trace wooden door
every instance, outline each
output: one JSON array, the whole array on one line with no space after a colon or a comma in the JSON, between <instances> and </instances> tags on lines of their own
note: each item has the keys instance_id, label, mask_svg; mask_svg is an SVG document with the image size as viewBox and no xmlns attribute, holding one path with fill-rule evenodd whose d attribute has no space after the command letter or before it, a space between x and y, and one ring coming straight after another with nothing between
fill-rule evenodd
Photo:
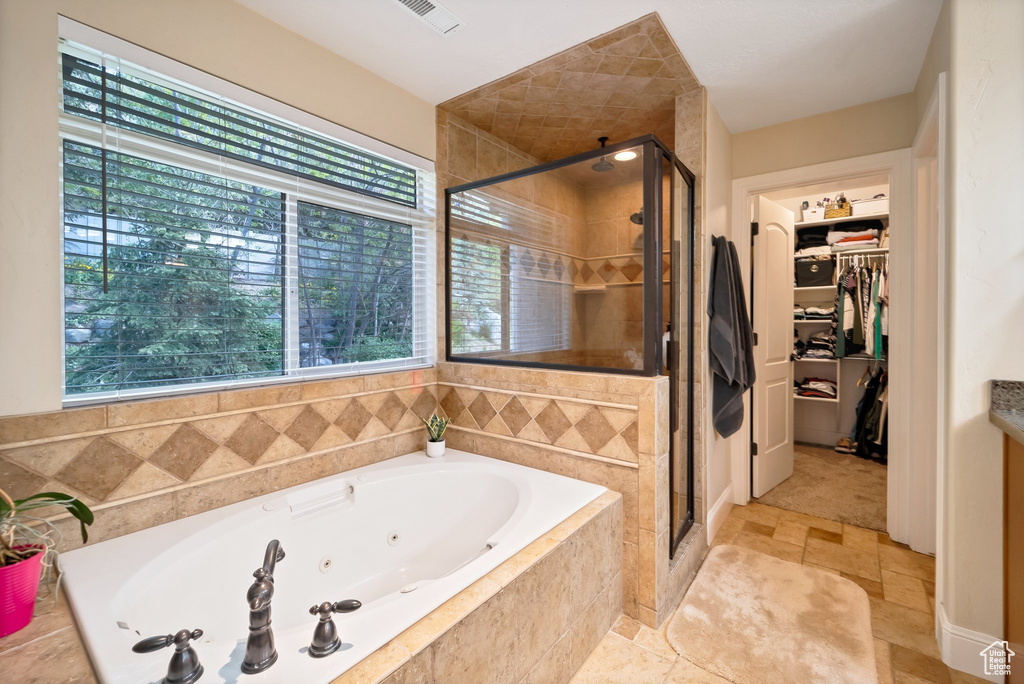
<instances>
[{"instance_id":1,"label":"wooden door","mask_svg":"<svg viewBox=\"0 0 1024 684\"><path fill-rule=\"evenodd\" d=\"M752 495L758 498L793 474L794 462L793 439L793 382L791 356L793 345L793 287L794 213L763 197L757 197L755 218L759 231L753 239L753 327L757 340L754 350L756 380L753 390L753 439L756 451L752 456Z\"/></svg>"}]
</instances>

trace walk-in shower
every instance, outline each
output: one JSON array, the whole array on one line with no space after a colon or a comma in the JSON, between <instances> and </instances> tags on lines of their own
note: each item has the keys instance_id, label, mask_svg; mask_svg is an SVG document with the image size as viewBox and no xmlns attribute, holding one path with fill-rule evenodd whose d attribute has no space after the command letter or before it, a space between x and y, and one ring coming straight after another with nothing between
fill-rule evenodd
<instances>
[{"instance_id":1,"label":"walk-in shower","mask_svg":"<svg viewBox=\"0 0 1024 684\"><path fill-rule=\"evenodd\" d=\"M449 361L645 376L668 375L670 380L672 550L693 522L692 436L694 276L693 175L653 134L600 148L582 154L446 189L446 283L447 357Z\"/></svg>"}]
</instances>

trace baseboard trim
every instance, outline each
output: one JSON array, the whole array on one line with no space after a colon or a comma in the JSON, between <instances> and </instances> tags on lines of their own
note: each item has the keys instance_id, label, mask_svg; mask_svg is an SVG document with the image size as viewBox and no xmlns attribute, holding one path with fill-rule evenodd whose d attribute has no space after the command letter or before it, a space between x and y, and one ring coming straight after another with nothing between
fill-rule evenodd
<instances>
[{"instance_id":1,"label":"baseboard trim","mask_svg":"<svg viewBox=\"0 0 1024 684\"><path fill-rule=\"evenodd\" d=\"M937 626L937 637L943 662L950 667L997 684L1004 684L1005 677L984 674L984 662L980 652L998 639L996 637L955 625L948 620L943 604L936 604ZM1011 666L1018 665L1011 661Z\"/></svg>"},{"instance_id":2,"label":"baseboard trim","mask_svg":"<svg viewBox=\"0 0 1024 684\"><path fill-rule=\"evenodd\" d=\"M726 519L733 505L732 500L733 489L731 481L708 512L707 517L707 540L709 546L722 525Z\"/></svg>"},{"instance_id":3,"label":"baseboard trim","mask_svg":"<svg viewBox=\"0 0 1024 684\"><path fill-rule=\"evenodd\" d=\"M795 442L800 442L825 447L831 448L844 436L848 437L850 433L831 430L826 430L804 427L794 427L793 435Z\"/></svg>"}]
</instances>

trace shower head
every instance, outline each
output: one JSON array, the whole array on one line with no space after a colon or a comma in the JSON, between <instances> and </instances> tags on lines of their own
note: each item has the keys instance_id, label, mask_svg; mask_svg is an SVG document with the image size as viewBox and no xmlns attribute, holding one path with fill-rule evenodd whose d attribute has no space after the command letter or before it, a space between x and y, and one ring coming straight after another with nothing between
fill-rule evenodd
<instances>
[{"instance_id":1,"label":"shower head","mask_svg":"<svg viewBox=\"0 0 1024 684\"><path fill-rule=\"evenodd\" d=\"M606 156L602 156L598 162L594 163L591 167L594 172L606 172L614 169L614 164L608 160ZM608 139L607 135L598 138L601 148L604 148Z\"/></svg>"},{"instance_id":2,"label":"shower head","mask_svg":"<svg viewBox=\"0 0 1024 684\"><path fill-rule=\"evenodd\" d=\"M639 225L643 225L644 222L643 217L643 212L642 208L638 211L630 215L629 220L633 223Z\"/></svg>"}]
</instances>

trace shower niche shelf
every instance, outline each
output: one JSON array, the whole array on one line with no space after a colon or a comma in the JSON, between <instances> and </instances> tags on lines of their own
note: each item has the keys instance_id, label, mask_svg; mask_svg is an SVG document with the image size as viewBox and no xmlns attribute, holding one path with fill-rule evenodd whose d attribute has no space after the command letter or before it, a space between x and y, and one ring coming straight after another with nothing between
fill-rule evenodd
<instances>
[{"instance_id":1,"label":"shower niche shelf","mask_svg":"<svg viewBox=\"0 0 1024 684\"><path fill-rule=\"evenodd\" d=\"M573 288L574 293L579 294L603 294L607 289L607 285L574 285Z\"/></svg>"}]
</instances>

